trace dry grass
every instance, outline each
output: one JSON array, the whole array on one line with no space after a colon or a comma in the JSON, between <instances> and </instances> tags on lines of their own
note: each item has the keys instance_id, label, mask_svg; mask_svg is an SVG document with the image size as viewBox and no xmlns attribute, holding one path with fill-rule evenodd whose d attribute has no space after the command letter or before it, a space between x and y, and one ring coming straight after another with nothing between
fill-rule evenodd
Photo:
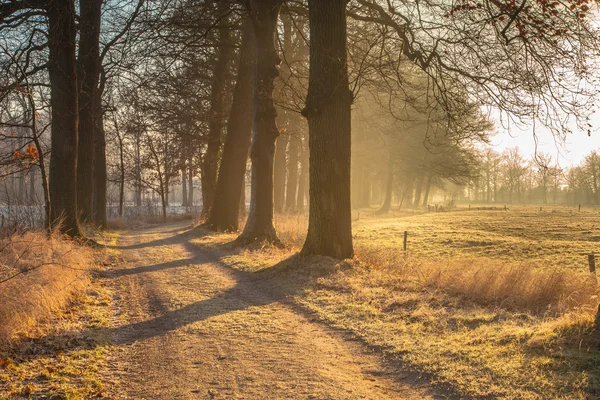
<instances>
[{"instance_id":1,"label":"dry grass","mask_svg":"<svg viewBox=\"0 0 600 400\"><path fill-rule=\"evenodd\" d=\"M117 255L115 249L107 248L101 251L85 247L56 235L50 239L40 232L28 232L21 235L15 235L0 242L0 281L21 272L28 271L0 285L0 332L3 342L0 348L0 399L20 399L24 398L43 399L84 399L104 397L104 387L98 373L104 368L112 348L107 345L108 337L95 331L113 326L113 289L101 281L89 278L89 272L95 265L94 259L98 259L98 265L105 265L114 261ZM94 238L112 246L116 244L117 234L105 233Z\"/></svg>"},{"instance_id":2,"label":"dry grass","mask_svg":"<svg viewBox=\"0 0 600 400\"><path fill-rule=\"evenodd\" d=\"M600 250L596 230L598 209L575 213L568 209L545 209L541 214L537 207L515 209L504 212L468 211L434 214L405 213L382 217L363 211L359 220L354 222L356 259L340 263L321 257L289 258L301 248L307 226L305 216L276 217L276 229L287 247L257 246L241 249L228 246L224 260L236 268L260 273L267 278L271 272L283 275L274 283L299 287L289 290L295 301L329 324L352 332L368 344L376 347L464 397L527 399L567 398L572 399L600 398L600 354L593 330L594 315L598 304L597 280L587 272L586 257L589 252ZM205 246L231 241L236 235L229 234L203 238ZM405 255L401 250L403 230L409 230L409 254ZM270 268L292 262L292 268Z\"/></svg>"},{"instance_id":3,"label":"dry grass","mask_svg":"<svg viewBox=\"0 0 600 400\"><path fill-rule=\"evenodd\" d=\"M85 288L88 283L88 273L94 264L93 251L55 234L49 239L44 233L31 231L20 234L16 234L0 240L0 281L5 281L0 284L0 346L5 345L16 338L25 334L39 321L51 317L53 313L62 308L72 299L73 294Z\"/></svg>"},{"instance_id":4,"label":"dry grass","mask_svg":"<svg viewBox=\"0 0 600 400\"><path fill-rule=\"evenodd\" d=\"M399 280L416 290L439 290L445 293L483 306L500 308L512 311L524 311L539 315L560 315L575 309L593 309L598 300L598 283L595 277L586 272L554 267L547 267L533 261L507 262L479 257L444 259L428 259L421 257L407 257L394 250L373 249L361 242L358 247L361 251L359 259L364 264L384 270L393 279Z\"/></svg>"}]
</instances>

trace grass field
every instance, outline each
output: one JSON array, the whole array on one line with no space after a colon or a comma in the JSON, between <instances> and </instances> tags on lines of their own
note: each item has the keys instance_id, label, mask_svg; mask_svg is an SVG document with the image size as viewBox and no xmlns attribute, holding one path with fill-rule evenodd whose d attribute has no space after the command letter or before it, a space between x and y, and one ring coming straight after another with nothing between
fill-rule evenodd
<instances>
[{"instance_id":1,"label":"grass field","mask_svg":"<svg viewBox=\"0 0 600 400\"><path fill-rule=\"evenodd\" d=\"M533 261L545 266L557 266L576 269L587 269L587 255L592 252L600 253L600 209L584 209L580 212L573 208L557 207L545 207L541 213L538 207L528 207L522 206L510 208L507 212L500 208L496 210L473 210L464 209L451 212L415 214L407 213L380 218L367 217L368 213L362 213L366 218L355 222L354 237L358 243L370 240L369 246L402 249L403 231L409 231L409 253L415 256L433 258L447 258L469 256L488 257L496 260L511 261Z\"/></svg>"},{"instance_id":2,"label":"grass field","mask_svg":"<svg viewBox=\"0 0 600 400\"><path fill-rule=\"evenodd\" d=\"M600 397L600 354L593 322L598 303L598 283L587 271L587 254L600 251L600 209L545 208L540 212L539 207L512 207L508 210L460 210L444 213L421 213L403 212L380 217L368 209L354 215L355 260L338 262L320 257L300 258L293 256L300 248L307 227L303 216L279 217L276 224L281 238L288 246L284 249L266 247L239 249L227 243L236 235L207 236L196 240L199 245L222 248L222 259L237 268L262 274L291 295L292 299L326 323L349 331L364 341L458 395L480 398L548 399L555 398L583 399ZM409 231L409 255L402 253L403 233Z\"/></svg>"}]
</instances>

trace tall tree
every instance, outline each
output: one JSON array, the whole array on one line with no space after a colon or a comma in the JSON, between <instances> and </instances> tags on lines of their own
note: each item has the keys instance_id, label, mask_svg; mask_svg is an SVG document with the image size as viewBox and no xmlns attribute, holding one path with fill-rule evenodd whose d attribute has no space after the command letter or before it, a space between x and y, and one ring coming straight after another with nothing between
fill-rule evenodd
<instances>
[{"instance_id":1,"label":"tall tree","mask_svg":"<svg viewBox=\"0 0 600 400\"><path fill-rule=\"evenodd\" d=\"M302 252L306 254L316 254L329 256L341 259L353 256L351 224L350 162L351 150L351 107L353 96L349 88L346 47L346 0L333 0L329 1L309 0L310 48L310 63L309 86L306 107L302 113L308 118L309 131L310 171L309 196L309 224L307 237Z\"/></svg>"},{"instance_id":2,"label":"tall tree","mask_svg":"<svg viewBox=\"0 0 600 400\"><path fill-rule=\"evenodd\" d=\"M222 158L220 165L215 195L215 201L210 211L210 216L206 224L208 228L217 231L237 231L242 192L250 143L253 112L253 88L256 59L256 47L254 37L254 28L252 22L249 18L243 22L242 44L233 101L228 123Z\"/></svg>"},{"instance_id":3,"label":"tall tree","mask_svg":"<svg viewBox=\"0 0 600 400\"><path fill-rule=\"evenodd\" d=\"M80 218L85 221L90 219L92 212L94 141L97 117L95 114L98 110L95 106L100 70L100 43L99 45L102 0L80 0L80 37L79 41L77 67L79 88L78 93L79 119L78 132L78 141L77 188L78 210Z\"/></svg>"},{"instance_id":4,"label":"tall tree","mask_svg":"<svg viewBox=\"0 0 600 400\"><path fill-rule=\"evenodd\" d=\"M254 109L253 134L251 148L252 171L251 186L251 198L249 214L245 228L238 239L242 242L249 242L257 240L264 240L276 243L279 242L273 223L273 166L275 150L275 142L279 134L276 122L277 113L273 101L273 90L275 78L279 75L278 67L281 61L277 53L276 42L278 17L283 0L252 0L247 3L253 23L256 43L256 52L257 60L254 84Z\"/></svg>"},{"instance_id":5,"label":"tall tree","mask_svg":"<svg viewBox=\"0 0 600 400\"><path fill-rule=\"evenodd\" d=\"M103 228L107 228L107 214L106 210L107 196L106 141L104 127L104 122L103 113L101 105L101 95L103 91L101 84L101 88L94 97L94 115L95 123L93 141L93 183L92 187L93 191L92 206L92 220L96 226Z\"/></svg>"},{"instance_id":6,"label":"tall tree","mask_svg":"<svg viewBox=\"0 0 600 400\"><path fill-rule=\"evenodd\" d=\"M222 15L219 16L220 20L218 30L217 58L214 66L210 100L211 105L210 110L209 128L206 151L203 158L202 184L203 208L202 213L208 216L214 200L217 181L217 174L221 144L224 120L224 92L227 75L227 71L232 55L232 47L230 41L230 27L229 20L226 16L227 10L224 2L220 2L219 11Z\"/></svg>"},{"instance_id":7,"label":"tall tree","mask_svg":"<svg viewBox=\"0 0 600 400\"><path fill-rule=\"evenodd\" d=\"M77 215L77 173L78 119L78 99L75 49L76 43L75 6L73 0L52 0L46 6L49 28L48 33L49 55L48 67L51 87L52 125L52 137L51 141L52 155L50 163L49 185L51 208L51 219L52 223L62 222L62 231L72 236L81 236Z\"/></svg>"}]
</instances>

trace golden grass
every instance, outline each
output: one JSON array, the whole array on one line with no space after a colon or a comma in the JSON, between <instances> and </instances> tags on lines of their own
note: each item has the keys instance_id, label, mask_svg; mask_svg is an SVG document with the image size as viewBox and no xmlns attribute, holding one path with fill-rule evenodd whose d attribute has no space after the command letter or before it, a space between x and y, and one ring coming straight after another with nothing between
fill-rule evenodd
<instances>
[{"instance_id":1,"label":"golden grass","mask_svg":"<svg viewBox=\"0 0 600 400\"><path fill-rule=\"evenodd\" d=\"M593 323L598 301L597 280L587 272L586 257L589 252L598 250L597 209L575 213L568 209L544 207L542 214L537 207L497 212L474 211L422 214L405 213L381 217L362 211L360 219L354 222L355 260L340 262L322 257L289 258L301 248L307 225L305 216L276 216L276 228L286 247L256 246L241 249L227 246L223 259L235 268L261 273L263 278L270 279L270 271L281 275L273 285L288 285L293 300L329 324L349 331L408 366L430 376L432 380L465 397L524 399L568 398L573 399L600 398L600 355ZM212 246L232 240L236 235L228 234L198 239L205 245ZM400 251L403 230L409 230L409 255ZM290 268L276 268L283 264L292 264Z\"/></svg>"},{"instance_id":2,"label":"golden grass","mask_svg":"<svg viewBox=\"0 0 600 400\"><path fill-rule=\"evenodd\" d=\"M88 274L94 263L92 250L65 239L55 233L50 239L42 232L31 231L15 235L0 240L0 281L5 281L0 284L0 346L8 344L12 340L27 333L38 321L51 317L53 313L65 306L76 292L81 291L88 283Z\"/></svg>"},{"instance_id":3,"label":"golden grass","mask_svg":"<svg viewBox=\"0 0 600 400\"><path fill-rule=\"evenodd\" d=\"M114 261L118 251L108 248L101 251L79 245L56 234L49 238L41 232L27 232L21 235L15 235L0 242L0 281L23 271L28 271L0 285L0 332L2 340L0 347L0 399L27 398L82 399L103 397L105 389L99 377L99 371L103 369L108 356L113 349L107 345L108 338L94 331L98 328L105 329L112 326L113 310L112 289L96 279L90 282L90 270L95 267L95 259L99 260L98 265ZM118 234L104 233L95 238L114 247Z\"/></svg>"}]
</instances>

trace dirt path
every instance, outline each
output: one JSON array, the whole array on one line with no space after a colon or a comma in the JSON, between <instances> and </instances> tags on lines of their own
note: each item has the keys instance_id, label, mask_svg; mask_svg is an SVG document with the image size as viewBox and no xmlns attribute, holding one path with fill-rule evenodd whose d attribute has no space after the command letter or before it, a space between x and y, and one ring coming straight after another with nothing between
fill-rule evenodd
<instances>
[{"instance_id":1,"label":"dirt path","mask_svg":"<svg viewBox=\"0 0 600 400\"><path fill-rule=\"evenodd\" d=\"M118 249L126 262L107 273L107 278L116 281L117 298L121 311L121 325L113 330L110 335L116 348L108 391L113 398L152 399L421 399L434 397L423 384L418 384L415 379L385 366L381 359L355 342L344 340L342 335L299 314L275 296L265 293L255 281L221 263L213 255L195 248L189 242L184 223L124 233L119 240Z\"/></svg>"}]
</instances>

